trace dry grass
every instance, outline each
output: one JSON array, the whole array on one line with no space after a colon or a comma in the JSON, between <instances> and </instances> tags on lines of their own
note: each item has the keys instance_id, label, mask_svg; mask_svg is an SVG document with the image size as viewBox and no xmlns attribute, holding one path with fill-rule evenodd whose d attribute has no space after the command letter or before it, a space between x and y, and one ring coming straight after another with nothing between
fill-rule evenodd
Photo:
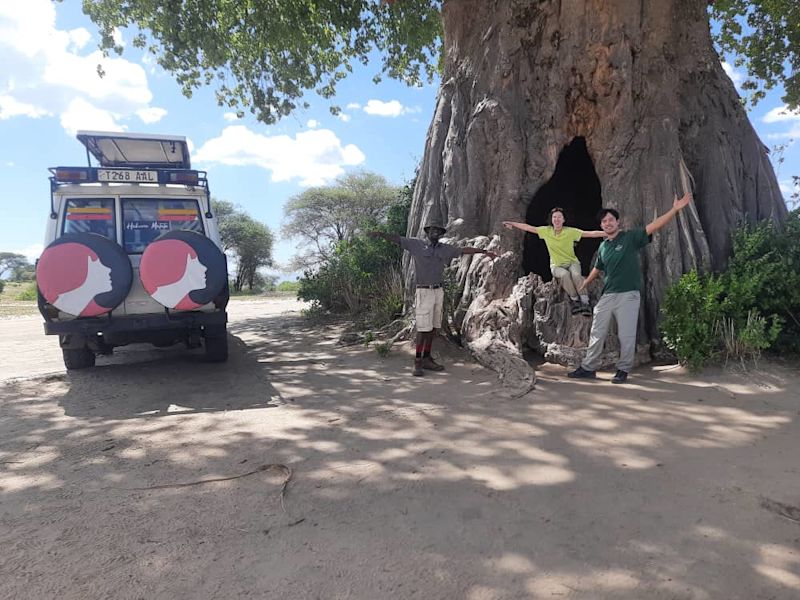
<instances>
[{"instance_id":1,"label":"dry grass","mask_svg":"<svg viewBox=\"0 0 800 600\"><path fill-rule=\"evenodd\" d=\"M253 301L255 300L262 301L266 299L295 299L298 294L294 291L283 292L275 291L274 291L257 294L232 294L229 301Z\"/></svg>"},{"instance_id":2,"label":"dry grass","mask_svg":"<svg viewBox=\"0 0 800 600\"><path fill-rule=\"evenodd\" d=\"M38 309L35 301L25 301L17 300L17 296L29 285L26 283L18 283L6 282L5 288L0 295L0 318L10 318L22 316L29 316L38 314Z\"/></svg>"}]
</instances>

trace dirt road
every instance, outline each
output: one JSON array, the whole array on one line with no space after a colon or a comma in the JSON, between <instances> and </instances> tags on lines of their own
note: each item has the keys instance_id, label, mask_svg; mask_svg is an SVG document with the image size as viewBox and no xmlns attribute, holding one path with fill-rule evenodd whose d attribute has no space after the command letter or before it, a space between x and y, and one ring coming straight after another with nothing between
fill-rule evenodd
<instances>
[{"instance_id":1,"label":"dirt road","mask_svg":"<svg viewBox=\"0 0 800 600\"><path fill-rule=\"evenodd\" d=\"M745 376L715 372L692 378L678 368L642 369L627 386L565 380L562 367L544 365L535 391L518 400L504 396L493 375L452 350L444 355L448 372L412 379L408 348L396 348L385 360L365 346L338 347L336 327L315 328L299 318L295 302L233 302L231 358L224 366L203 364L200 353L134 347L99 361L95 370L64 374L55 340L42 336L39 319L19 318L0 323L0 598L97 598L452 599L795 599L800 597L800 426L799 375L778 365ZM257 469L270 463L290 466L294 473L281 506L282 472Z\"/></svg>"}]
</instances>

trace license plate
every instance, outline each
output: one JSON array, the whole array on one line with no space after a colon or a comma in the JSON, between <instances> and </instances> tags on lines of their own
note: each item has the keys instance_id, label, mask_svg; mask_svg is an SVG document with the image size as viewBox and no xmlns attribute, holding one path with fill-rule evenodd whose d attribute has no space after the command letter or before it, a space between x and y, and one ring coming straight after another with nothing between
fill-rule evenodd
<instances>
[{"instance_id":1,"label":"license plate","mask_svg":"<svg viewBox=\"0 0 800 600\"><path fill-rule=\"evenodd\" d=\"M136 183L158 183L158 171L136 170L98 169L98 181L103 182Z\"/></svg>"}]
</instances>

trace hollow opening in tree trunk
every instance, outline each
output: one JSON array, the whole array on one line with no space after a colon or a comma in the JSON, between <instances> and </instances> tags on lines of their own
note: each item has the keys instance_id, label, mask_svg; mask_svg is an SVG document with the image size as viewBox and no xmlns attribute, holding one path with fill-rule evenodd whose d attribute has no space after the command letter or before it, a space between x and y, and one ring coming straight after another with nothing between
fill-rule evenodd
<instances>
[{"instance_id":1,"label":"hollow opening in tree trunk","mask_svg":"<svg viewBox=\"0 0 800 600\"><path fill-rule=\"evenodd\" d=\"M600 228L595 216L602 206L601 187L583 137L576 137L561 151L553 176L534 195L529 205L526 216L527 223L536 226L549 225L549 211L556 206L565 210L565 225L585 230L595 230ZM534 234L526 234L524 243L523 264L526 273L536 273L546 281L552 280L549 256L545 243ZM593 256L602 240L586 238L579 241L576 247L576 254L581 264L583 275L588 274Z\"/></svg>"}]
</instances>

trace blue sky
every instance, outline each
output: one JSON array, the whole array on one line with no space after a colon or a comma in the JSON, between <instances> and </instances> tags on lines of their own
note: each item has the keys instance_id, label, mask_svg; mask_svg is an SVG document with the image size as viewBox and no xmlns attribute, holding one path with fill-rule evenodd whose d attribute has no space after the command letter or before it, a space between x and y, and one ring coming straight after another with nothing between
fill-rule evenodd
<instances>
[{"instance_id":1,"label":"blue sky","mask_svg":"<svg viewBox=\"0 0 800 600\"><path fill-rule=\"evenodd\" d=\"M0 251L16 251L35 259L41 251L49 203L48 166L85 164L85 151L74 135L80 129L185 135L191 142L193 167L207 170L213 196L234 202L279 233L284 202L309 186L326 184L345 172L360 169L381 173L393 184L401 185L410 178L423 153L425 137L435 104L436 84L417 89L389 80L375 86L371 80L379 66L355 67L355 75L340 83L335 102L344 109L339 117L330 114L328 101L310 95L311 106L271 126L262 125L248 114L239 120L229 110L217 106L212 88L199 89L190 100L184 97L172 76L159 69L152 60L128 44L122 57L101 58L97 49L97 29L80 10L80 1L27 0L23 2L0 1L0 174L6 218L0 221ZM791 175L800 175L800 144L790 140L800 140L800 114L787 114L780 100L780 90L774 90L749 114L752 122L767 147L789 142L778 176L787 199L790 194ZM286 264L295 252L295 242L279 239L275 249L275 259ZM737 85L743 76L725 64L726 70ZM96 64L102 63L107 75L101 80L96 76ZM130 42L131 35L121 32L122 43Z\"/></svg>"}]
</instances>

